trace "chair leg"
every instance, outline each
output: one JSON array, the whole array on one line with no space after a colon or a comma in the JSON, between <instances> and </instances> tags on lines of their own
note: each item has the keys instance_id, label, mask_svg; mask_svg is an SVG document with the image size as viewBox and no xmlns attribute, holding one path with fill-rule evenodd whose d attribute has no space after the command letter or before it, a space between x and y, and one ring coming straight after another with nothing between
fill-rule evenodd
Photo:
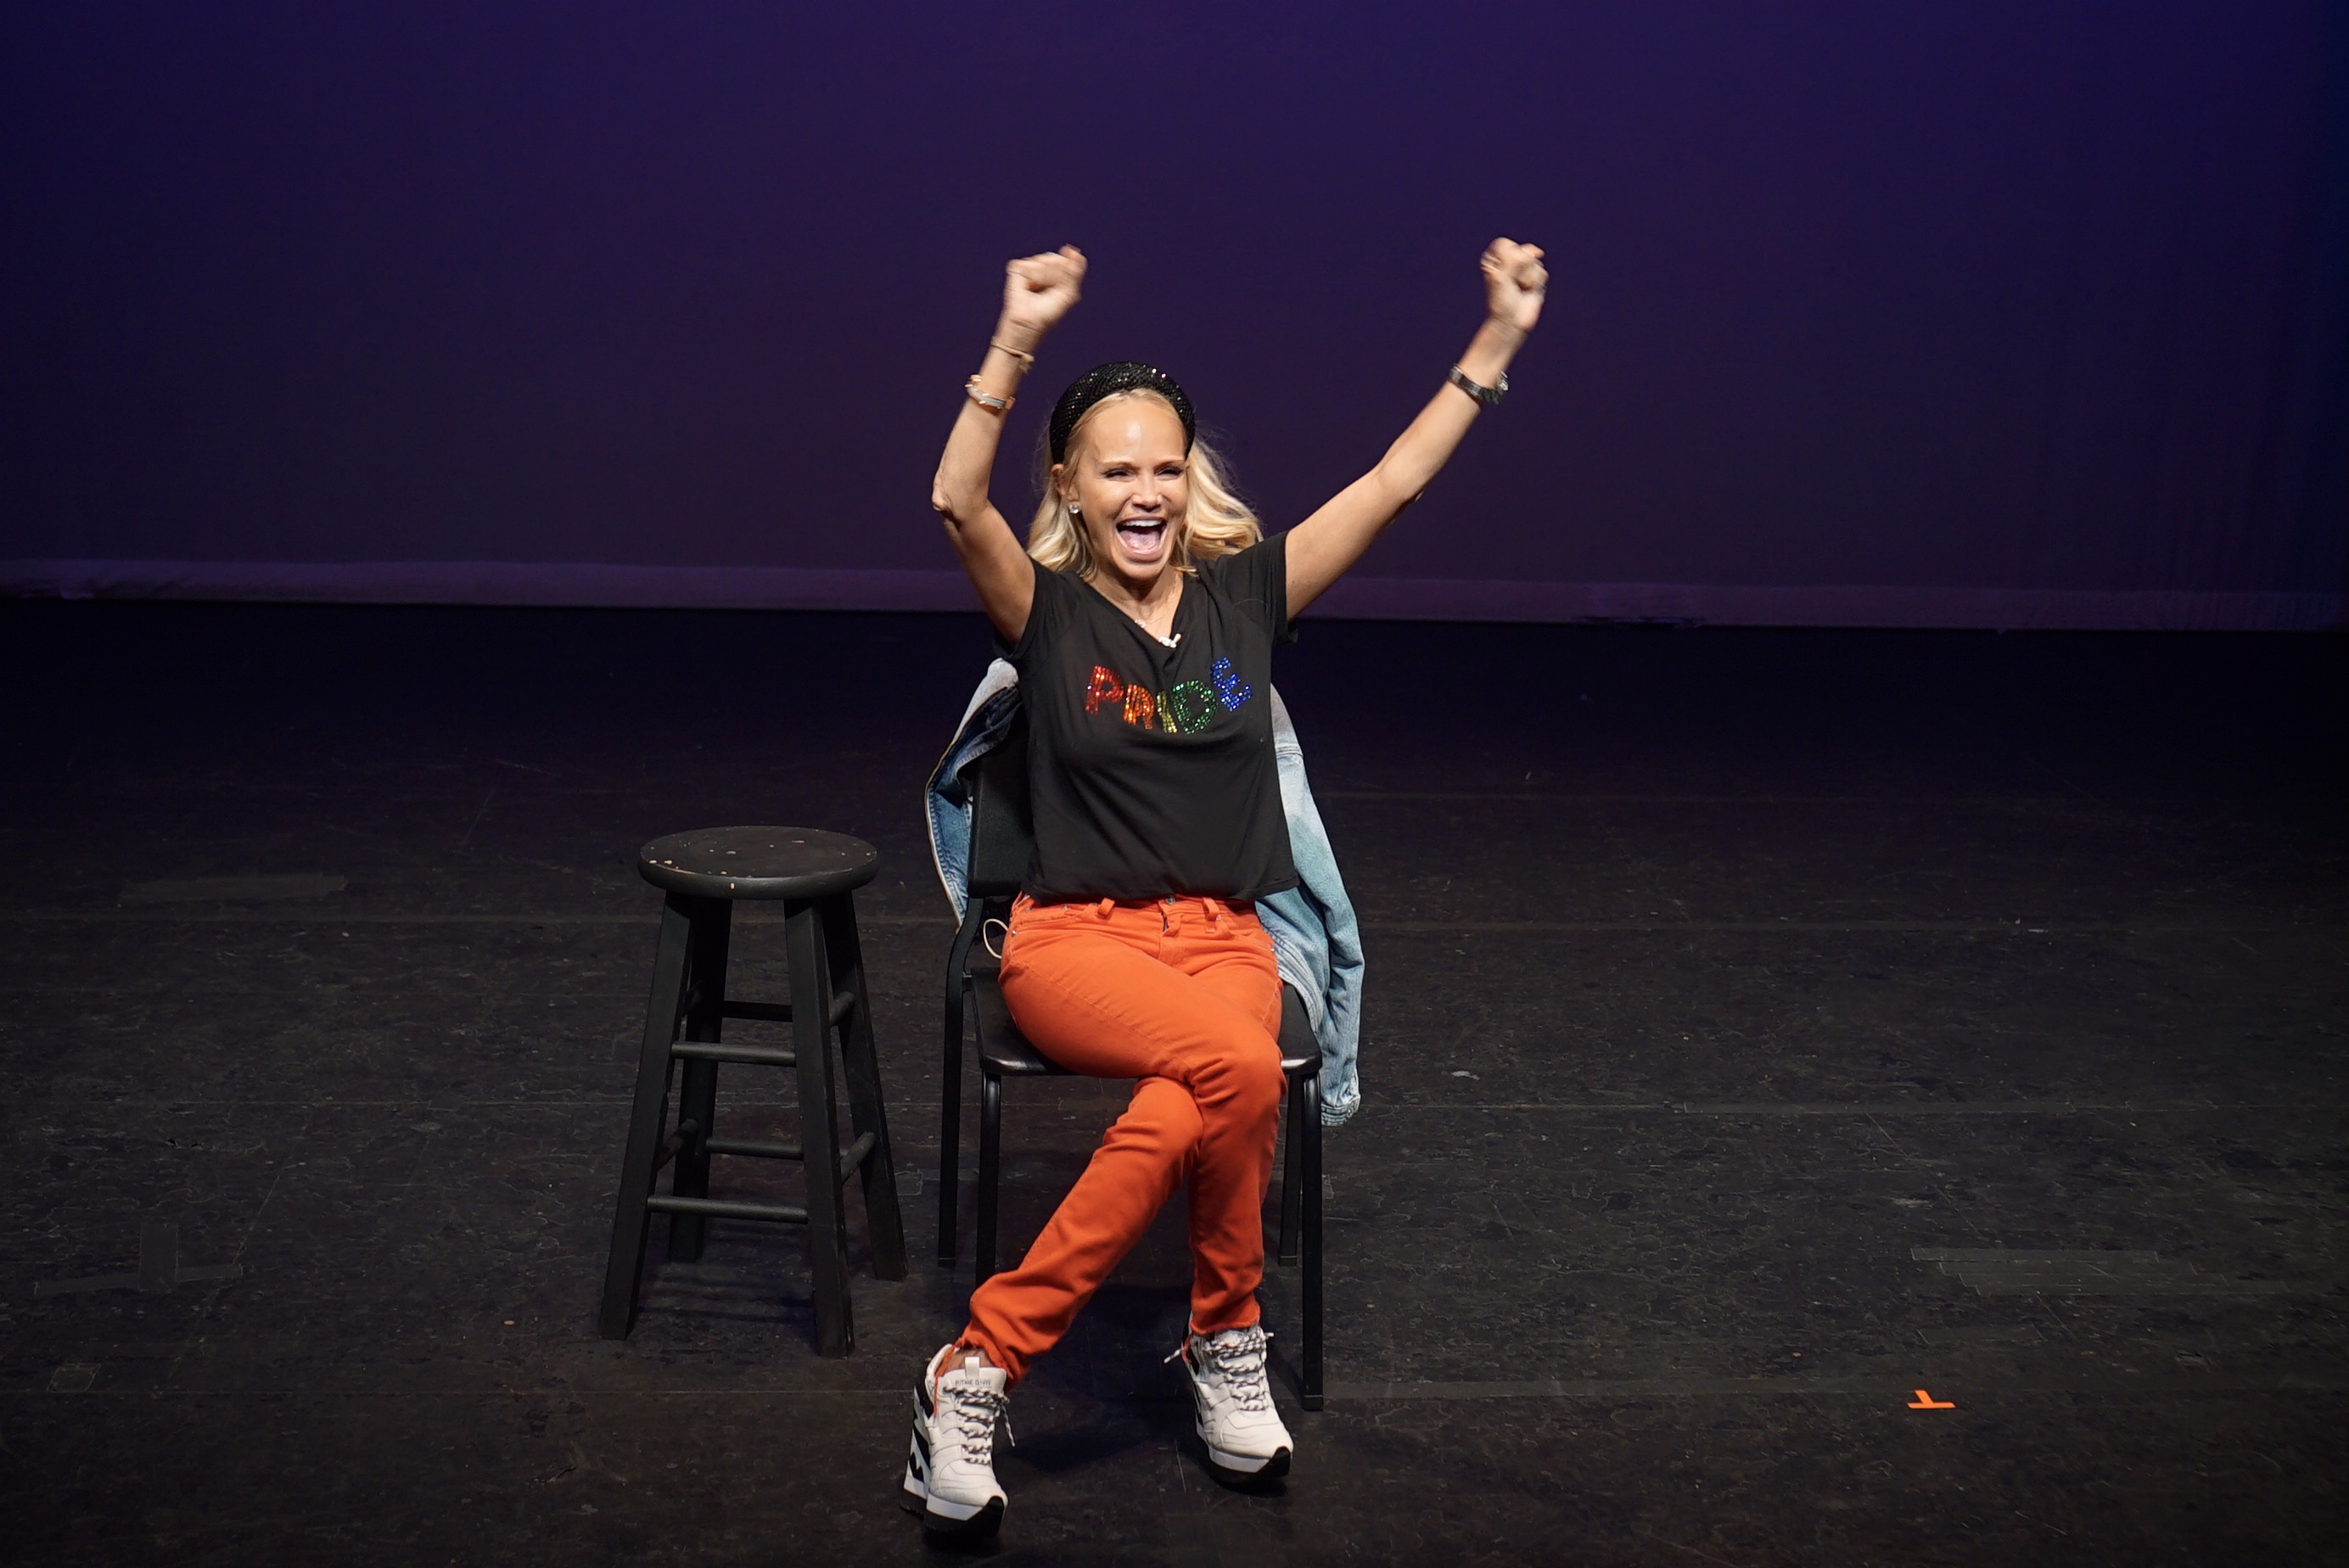
<instances>
[{"instance_id":1,"label":"chair leg","mask_svg":"<svg viewBox=\"0 0 2349 1568\"><path fill-rule=\"evenodd\" d=\"M1299 1079L1297 1091L1301 1103L1297 1120L1302 1124L1300 1173L1302 1206L1302 1351L1300 1375L1302 1403L1307 1410L1320 1411L1324 1403L1323 1320L1323 1280L1322 1130L1319 1076L1315 1073Z\"/></svg>"},{"instance_id":2,"label":"chair leg","mask_svg":"<svg viewBox=\"0 0 2349 1568\"><path fill-rule=\"evenodd\" d=\"M957 992L947 1004L945 1021L946 1037L942 1058L939 1154L937 1175L938 1210L937 1263L951 1269L957 1254L959 1215L959 1140L961 1108L964 1007L959 987L960 975L950 975L949 984Z\"/></svg>"},{"instance_id":3,"label":"chair leg","mask_svg":"<svg viewBox=\"0 0 2349 1568\"><path fill-rule=\"evenodd\" d=\"M785 917L794 1046L798 1083L818 1354L826 1357L846 1356L854 1349L854 1338L845 1261L845 1233L840 1188L837 1115L832 1063L828 962L820 910L814 902L785 901Z\"/></svg>"},{"instance_id":4,"label":"chair leg","mask_svg":"<svg viewBox=\"0 0 2349 1568\"><path fill-rule=\"evenodd\" d=\"M938 1230L937 1262L950 1268L957 1258L959 1216L959 1135L968 954L985 912L981 900L968 900L968 913L948 957L944 1007L938 1185Z\"/></svg>"},{"instance_id":5,"label":"chair leg","mask_svg":"<svg viewBox=\"0 0 2349 1568\"><path fill-rule=\"evenodd\" d=\"M906 1274L905 1238L871 1021L871 1007L862 960L852 893L843 893L823 902L825 943L834 992L845 992L853 1000L842 1027L842 1057L854 1131L859 1139L868 1135L874 1140L858 1172L865 1210L868 1236L876 1278L901 1281Z\"/></svg>"},{"instance_id":6,"label":"chair leg","mask_svg":"<svg viewBox=\"0 0 2349 1568\"><path fill-rule=\"evenodd\" d=\"M653 1187L667 1109L670 1046L675 1037L683 997L687 958L692 925L688 901L671 895L662 915L634 1100L621 1173L599 1322L600 1334L606 1338L625 1338L632 1328L636 1311L642 1262L647 1244L650 1213L645 1203Z\"/></svg>"},{"instance_id":7,"label":"chair leg","mask_svg":"<svg viewBox=\"0 0 2349 1568\"><path fill-rule=\"evenodd\" d=\"M1279 1225L1277 1257L1282 1267L1295 1266L1299 1261L1299 1238L1302 1186L1300 1172L1304 1138L1302 1120L1306 1099L1301 1080L1292 1079L1288 1086L1286 1103L1288 1123L1284 1150Z\"/></svg>"},{"instance_id":8,"label":"chair leg","mask_svg":"<svg viewBox=\"0 0 2349 1568\"><path fill-rule=\"evenodd\" d=\"M716 1042L721 1039L724 999L729 968L731 903L724 900L693 900L691 947L687 974L687 1005L683 1037L689 1041ZM712 1161L707 1146L713 1133L718 1072L717 1062L687 1060L679 1074L678 1116L680 1127L689 1120L696 1130L676 1158L671 1187L676 1196L707 1198ZM670 1217L667 1255L673 1262L690 1263L700 1259L706 1236L706 1220L702 1215L675 1214Z\"/></svg>"},{"instance_id":9,"label":"chair leg","mask_svg":"<svg viewBox=\"0 0 2349 1568\"><path fill-rule=\"evenodd\" d=\"M980 1150L978 1180L975 1285L985 1282L997 1271L1000 1171L1000 1117L1002 1088L1001 1078L982 1068L980 1087Z\"/></svg>"}]
</instances>

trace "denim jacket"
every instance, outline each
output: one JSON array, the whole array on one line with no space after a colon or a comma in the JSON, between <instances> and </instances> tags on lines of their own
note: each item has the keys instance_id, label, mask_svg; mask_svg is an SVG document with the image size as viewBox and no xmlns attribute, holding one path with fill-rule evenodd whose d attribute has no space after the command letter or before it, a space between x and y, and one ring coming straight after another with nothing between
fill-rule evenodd
<instances>
[{"instance_id":1,"label":"denim jacket","mask_svg":"<svg viewBox=\"0 0 2349 1568\"><path fill-rule=\"evenodd\" d=\"M1301 748L1285 706L1275 690L1271 697L1278 777L1299 885L1257 901L1256 909L1273 942L1279 973L1302 998L1321 1052L1321 1115L1325 1126L1342 1125L1360 1107L1358 1060L1364 962L1357 921L1308 784ZM964 768L999 743L1019 711L1018 676L1009 661L994 660L968 705L953 742L927 781L926 805L935 865L957 920L965 912L972 804L961 779Z\"/></svg>"}]
</instances>

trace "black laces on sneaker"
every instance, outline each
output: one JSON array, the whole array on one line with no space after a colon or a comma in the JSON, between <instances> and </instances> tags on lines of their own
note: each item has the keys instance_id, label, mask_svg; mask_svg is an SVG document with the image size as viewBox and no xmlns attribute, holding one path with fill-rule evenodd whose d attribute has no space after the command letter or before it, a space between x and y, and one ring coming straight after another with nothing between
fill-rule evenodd
<instances>
[{"instance_id":1,"label":"black laces on sneaker","mask_svg":"<svg viewBox=\"0 0 2349 1568\"><path fill-rule=\"evenodd\" d=\"M1273 1336L1253 1325L1247 1329L1220 1332L1214 1336L1188 1336L1165 1360L1170 1363L1195 1345L1198 1358L1207 1363L1203 1369L1214 1377L1227 1397L1243 1410L1256 1412L1272 1408L1266 1367L1268 1342Z\"/></svg>"},{"instance_id":2,"label":"black laces on sneaker","mask_svg":"<svg viewBox=\"0 0 2349 1568\"><path fill-rule=\"evenodd\" d=\"M992 1445L997 1424L1002 1422L1008 1438L1011 1438L1008 1418L1008 1395L984 1387L960 1387L949 1389L943 1386L943 1378L935 1401L939 1414L952 1428L974 1459L982 1463L991 1463Z\"/></svg>"}]
</instances>

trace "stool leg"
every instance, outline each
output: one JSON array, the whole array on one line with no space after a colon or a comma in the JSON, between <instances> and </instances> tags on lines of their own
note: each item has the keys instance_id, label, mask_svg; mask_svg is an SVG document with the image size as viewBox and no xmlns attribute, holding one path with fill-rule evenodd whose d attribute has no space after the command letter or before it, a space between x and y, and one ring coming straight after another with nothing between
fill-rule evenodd
<instances>
[{"instance_id":1,"label":"stool leg","mask_svg":"<svg viewBox=\"0 0 2349 1568\"><path fill-rule=\"evenodd\" d=\"M634 1100L621 1173L599 1323L600 1333L607 1338L625 1338L633 1327L650 1215L645 1202L651 1194L667 1113L669 1054L681 1007L692 923L688 901L671 894L662 915Z\"/></svg>"},{"instance_id":2,"label":"stool leg","mask_svg":"<svg viewBox=\"0 0 2349 1568\"><path fill-rule=\"evenodd\" d=\"M845 1233L840 1188L837 1119L832 1065L829 972L820 907L813 902L785 902L790 989L800 1105L818 1353L829 1357L846 1356L854 1346L845 1261Z\"/></svg>"},{"instance_id":3,"label":"stool leg","mask_svg":"<svg viewBox=\"0 0 2349 1568\"><path fill-rule=\"evenodd\" d=\"M1304 1095L1301 1080L1293 1079L1288 1083L1287 1097L1288 1123L1282 1165L1282 1185L1277 1257L1282 1267L1294 1266L1299 1261L1299 1234L1301 1216Z\"/></svg>"},{"instance_id":4,"label":"stool leg","mask_svg":"<svg viewBox=\"0 0 2349 1568\"><path fill-rule=\"evenodd\" d=\"M1000 1171L1000 1120L1002 1085L1000 1078L986 1070L982 1063L980 1091L980 1150L978 1179L975 1284L982 1284L997 1271Z\"/></svg>"},{"instance_id":5,"label":"stool leg","mask_svg":"<svg viewBox=\"0 0 2349 1568\"><path fill-rule=\"evenodd\" d=\"M684 1038L712 1043L720 1040L730 953L731 903L728 900L694 899L691 954L688 966ZM681 1197L708 1197L711 1161L707 1143L713 1133L719 1063L688 1059L679 1074L678 1124L692 1122L696 1131L676 1158L671 1191ZM708 1222L702 1215L675 1214L670 1217L667 1255L672 1262L691 1263L701 1257Z\"/></svg>"},{"instance_id":6,"label":"stool leg","mask_svg":"<svg viewBox=\"0 0 2349 1568\"><path fill-rule=\"evenodd\" d=\"M1301 1393L1305 1409L1316 1411L1323 1409L1323 1291L1322 1131L1319 1072L1301 1078L1295 1091L1299 1098L1303 1153L1301 1162L1303 1252Z\"/></svg>"},{"instance_id":7,"label":"stool leg","mask_svg":"<svg viewBox=\"0 0 2349 1568\"><path fill-rule=\"evenodd\" d=\"M871 1006L863 965L852 892L824 900L822 905L826 950L834 994L845 993L852 1000L842 1027L842 1057L854 1131L860 1140L869 1134L874 1141L859 1170L875 1275L882 1280L903 1280L906 1272L905 1239L871 1020Z\"/></svg>"}]
</instances>

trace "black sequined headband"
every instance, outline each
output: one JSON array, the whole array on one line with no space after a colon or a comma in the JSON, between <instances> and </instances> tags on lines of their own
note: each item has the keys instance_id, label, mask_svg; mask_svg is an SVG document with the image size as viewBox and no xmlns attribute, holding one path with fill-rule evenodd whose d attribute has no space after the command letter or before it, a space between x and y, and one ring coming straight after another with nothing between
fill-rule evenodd
<instances>
[{"instance_id":1,"label":"black sequined headband","mask_svg":"<svg viewBox=\"0 0 2349 1568\"><path fill-rule=\"evenodd\" d=\"M1049 425L1050 449L1053 463L1064 462L1070 435L1088 410L1109 397L1130 391L1144 390L1157 393L1172 405L1184 428L1186 452L1195 438L1195 421L1192 405L1181 387L1157 367L1126 360L1101 365L1081 376L1065 389L1054 407Z\"/></svg>"}]
</instances>

